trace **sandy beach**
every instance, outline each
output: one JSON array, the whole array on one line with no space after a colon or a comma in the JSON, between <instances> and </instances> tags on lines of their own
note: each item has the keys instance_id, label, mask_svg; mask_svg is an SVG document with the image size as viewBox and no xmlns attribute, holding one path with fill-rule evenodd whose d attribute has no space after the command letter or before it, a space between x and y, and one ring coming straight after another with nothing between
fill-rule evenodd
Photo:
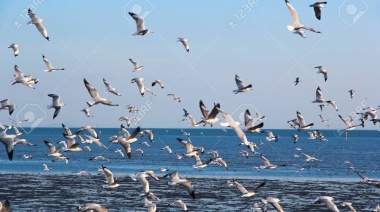
<instances>
[{"instance_id":1,"label":"sandy beach","mask_svg":"<svg viewBox=\"0 0 380 212\"><path fill-rule=\"evenodd\" d=\"M260 199L269 196L281 198L281 204L285 211L331 211L323 204L311 204L313 198L323 195L333 196L336 204L341 211L350 211L339 204L344 201L352 202L357 211L368 210L371 204L378 203L379 190L376 186L357 182L343 181L293 180L267 180L266 185L259 190L257 194L249 198L240 197L241 193L234 187L227 187L227 179L191 178L184 177L191 180L196 190L196 200L192 199L185 189L178 187L171 188L167 185L168 179L161 179L157 182L149 178L151 191L161 199L157 204L157 211L181 211L178 205L170 205L175 199L181 199L188 207L188 211L252 211L250 205L255 202L259 203ZM112 211L148 211L138 194L142 192L142 187L139 181L134 181L128 176L119 175L118 179L122 185L114 189L102 188L105 184L103 176L94 174L88 175L64 174L15 174L10 173L0 175L1 188L0 193L0 202L9 199L12 211L76 211L76 206L89 202L98 203ZM238 179L238 182L247 188L247 190L254 188L265 179ZM276 211L270 204L267 211ZM157 174L162 177L162 173Z\"/></svg>"}]
</instances>

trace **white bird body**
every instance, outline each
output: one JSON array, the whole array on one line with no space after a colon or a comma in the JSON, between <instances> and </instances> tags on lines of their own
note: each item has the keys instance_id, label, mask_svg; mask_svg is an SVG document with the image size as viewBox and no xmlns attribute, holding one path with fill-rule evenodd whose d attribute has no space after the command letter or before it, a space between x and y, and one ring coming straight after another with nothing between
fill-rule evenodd
<instances>
[{"instance_id":1,"label":"white bird body","mask_svg":"<svg viewBox=\"0 0 380 212\"><path fill-rule=\"evenodd\" d=\"M54 120L58 115L61 109L65 104L64 103L60 103L60 96L59 96L55 94L48 94L49 97L52 97L52 105L48 105L47 108L49 109L54 108L55 110L53 117Z\"/></svg>"},{"instance_id":2,"label":"white bird body","mask_svg":"<svg viewBox=\"0 0 380 212\"><path fill-rule=\"evenodd\" d=\"M12 85L17 84L15 83L20 83L32 88L35 89L33 86L33 85L38 83L38 78L32 78L32 76L28 75L26 75L24 76L23 72L19 69L17 65L14 66L15 74L14 72L15 79L11 81Z\"/></svg>"},{"instance_id":3,"label":"white bird body","mask_svg":"<svg viewBox=\"0 0 380 212\"><path fill-rule=\"evenodd\" d=\"M110 83L103 78L103 82L105 85L107 90L105 91L108 92L109 92L117 96L121 96L121 95L117 90L116 88L112 87Z\"/></svg>"},{"instance_id":4,"label":"white bird body","mask_svg":"<svg viewBox=\"0 0 380 212\"><path fill-rule=\"evenodd\" d=\"M137 62L130 58L129 59L132 64L133 64L134 68L133 72L139 71L143 69L143 66L139 66Z\"/></svg>"},{"instance_id":5,"label":"white bird body","mask_svg":"<svg viewBox=\"0 0 380 212\"><path fill-rule=\"evenodd\" d=\"M293 6L287 1L289 0L285 0L285 2L290 12L292 19L292 23L291 27L289 24L287 27L289 31L294 31L295 29L295 33L299 34L301 37L305 38L305 33L301 30L304 29L318 33L320 33L320 32L312 28L304 26L304 25L299 22L298 14L297 13Z\"/></svg>"},{"instance_id":6,"label":"white bird body","mask_svg":"<svg viewBox=\"0 0 380 212\"><path fill-rule=\"evenodd\" d=\"M145 88L144 83L143 85L144 78L133 78L131 81L131 83L136 83L138 87L139 91L142 97L143 95L144 97L144 92L146 91Z\"/></svg>"}]
</instances>

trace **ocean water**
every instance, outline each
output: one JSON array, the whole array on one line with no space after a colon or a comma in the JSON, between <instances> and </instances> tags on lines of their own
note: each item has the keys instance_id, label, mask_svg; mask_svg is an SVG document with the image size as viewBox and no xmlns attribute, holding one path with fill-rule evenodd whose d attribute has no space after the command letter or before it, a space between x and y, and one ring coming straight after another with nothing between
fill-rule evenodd
<instances>
[{"instance_id":1,"label":"ocean water","mask_svg":"<svg viewBox=\"0 0 380 212\"><path fill-rule=\"evenodd\" d=\"M286 166L270 170L257 170L251 167L262 165L259 154L252 155L248 158L239 156L238 152L242 150L250 151L244 146L239 146L240 140L232 129L191 128L183 130L189 133L193 146L203 146L206 152L216 150L229 166L228 170L221 166L212 164L202 169L194 169L195 162L193 158L187 158L177 159L176 154L170 154L165 150L160 150L166 145L170 146L173 152L180 154L185 153L185 148L176 138L188 139L180 129L152 129L154 134L154 142L152 143L145 137L132 144L132 158L123 157L114 151L118 149L124 150L121 145L109 143L109 136L118 135L119 128L95 128L99 134L99 138L109 149L105 149L93 144L80 144L82 148L87 145L91 148L91 152L84 150L80 152L61 152L71 159L67 165L62 161L54 162L46 154L50 153L43 141L46 140L58 146L57 141L64 140L62 128L36 128L28 134L24 133L19 137L39 146L29 146L19 145L15 146L13 162L8 160L4 146L0 145L0 172L11 173L36 173L57 174L62 173L66 174L84 171L95 173L103 164L116 174L131 174L143 170L157 170L162 167L167 167L172 171L177 171L182 175L191 177L236 178L301 179L336 179L361 180L356 173L352 171L344 161L350 161L354 166L356 170L371 178L379 179L380 155L380 132L376 131L361 130L351 131L347 140L336 130L322 130L324 135L329 141L309 140L307 132L294 130L271 130L276 135L280 135L279 142L265 140L267 133L247 135L248 140L256 143L259 148L257 152L261 153L273 164L287 164ZM319 158L322 162L306 162L304 157L294 148L301 148L301 152ZM89 159L99 155L106 157L110 161L90 161ZM213 154L202 154L200 160L205 161L213 157ZM294 144L291 136L295 133L299 135L298 143ZM46 164L53 169L44 172L42 163ZM297 164L305 168L301 171L290 164ZM139 148L144 150L144 155L133 151ZM139 143L143 141L148 141L150 148ZM23 159L24 155L33 155L33 159ZM259 144L258 139L263 141L263 145ZM296 158L294 154L301 156ZM70 130L75 131L76 127ZM131 127L131 132L135 129Z\"/></svg>"}]
</instances>

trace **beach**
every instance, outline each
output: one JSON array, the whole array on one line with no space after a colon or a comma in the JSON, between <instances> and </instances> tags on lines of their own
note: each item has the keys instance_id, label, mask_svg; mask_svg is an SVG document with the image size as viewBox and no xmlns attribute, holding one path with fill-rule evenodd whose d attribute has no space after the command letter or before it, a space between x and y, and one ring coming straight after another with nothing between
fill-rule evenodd
<instances>
[{"instance_id":1,"label":"beach","mask_svg":"<svg viewBox=\"0 0 380 212\"><path fill-rule=\"evenodd\" d=\"M160 201L154 201L157 205L157 211L182 211L178 205L170 205L174 200L181 199L187 206L189 211L252 211L251 206L255 202L260 203L260 199L270 196L282 199L280 204L285 211L331 211L323 204L312 204L312 199L324 195L334 197L334 202L341 211L350 211L339 204L343 201L351 202L358 212L368 210L371 205L378 203L379 189L375 185L365 184L357 180L349 181L308 179L302 180L281 179L277 180L268 179L265 186L260 189L254 196L247 198L240 197L241 193L233 186L228 188L227 181L232 179L216 178L203 178L180 176L191 181L195 189L196 199L192 199L185 189L178 187L170 188L167 184L169 178L162 179L163 173L156 173L160 178L159 182L149 178L151 192L160 198ZM142 187L139 181L134 181L127 175L118 175L121 186L113 189L103 188L105 179L103 175L93 174L82 175L74 174L55 174L5 173L0 176L1 187L0 194L0 201L9 200L11 204L11 211L76 211L76 207L85 203L99 203L110 211L148 211L139 195L142 191ZM248 190L253 189L265 179L236 179ZM276 211L272 206L268 204L268 211Z\"/></svg>"}]
</instances>

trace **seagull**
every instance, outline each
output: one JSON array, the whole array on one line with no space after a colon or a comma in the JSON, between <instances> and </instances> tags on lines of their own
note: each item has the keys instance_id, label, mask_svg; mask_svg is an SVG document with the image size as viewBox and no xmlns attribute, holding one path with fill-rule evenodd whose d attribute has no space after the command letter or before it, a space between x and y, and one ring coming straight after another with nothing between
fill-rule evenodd
<instances>
[{"instance_id":1,"label":"seagull","mask_svg":"<svg viewBox=\"0 0 380 212\"><path fill-rule=\"evenodd\" d=\"M339 117L346 126L345 133L345 137L347 141L348 135L348 131L354 130L356 127L356 125L352 125L350 122L345 119L339 114L338 115Z\"/></svg>"},{"instance_id":2,"label":"seagull","mask_svg":"<svg viewBox=\"0 0 380 212\"><path fill-rule=\"evenodd\" d=\"M188 211L187 208L186 204L181 200L179 199L177 200L175 200L175 201L171 203L171 205L178 204L185 212Z\"/></svg>"},{"instance_id":3,"label":"seagull","mask_svg":"<svg viewBox=\"0 0 380 212\"><path fill-rule=\"evenodd\" d=\"M99 95L99 94L95 88L90 85L86 79L84 79L84 84L93 100L92 102L87 101L88 106L90 107L97 104L102 104L110 106L118 106L118 104L112 104L109 100L105 98L101 98Z\"/></svg>"},{"instance_id":4,"label":"seagull","mask_svg":"<svg viewBox=\"0 0 380 212\"><path fill-rule=\"evenodd\" d=\"M79 133L84 131L85 130L93 136L93 137L98 138L99 138L96 131L90 126L84 126L77 130L78 131L74 133L76 134L80 134Z\"/></svg>"},{"instance_id":5,"label":"seagull","mask_svg":"<svg viewBox=\"0 0 380 212\"><path fill-rule=\"evenodd\" d=\"M309 138L307 138L313 140L317 138L317 136L316 131L312 132L306 132L309 134Z\"/></svg>"},{"instance_id":6,"label":"seagull","mask_svg":"<svg viewBox=\"0 0 380 212\"><path fill-rule=\"evenodd\" d=\"M319 106L321 111L324 110L322 109L327 107L327 105L325 104L320 104L317 106Z\"/></svg>"},{"instance_id":7,"label":"seagull","mask_svg":"<svg viewBox=\"0 0 380 212\"><path fill-rule=\"evenodd\" d=\"M303 130L309 129L315 124L311 123L306 125L305 122L304 118L303 117L299 111L297 111L297 117L298 121L300 124L298 130L298 131Z\"/></svg>"},{"instance_id":8,"label":"seagull","mask_svg":"<svg viewBox=\"0 0 380 212\"><path fill-rule=\"evenodd\" d=\"M39 80L38 78L32 78L32 76L28 75L24 76L23 72L19 69L17 65L14 66L15 74L14 72L15 79L11 81L12 85L17 84L15 83L20 83L32 88L35 89L32 85L35 84L37 84Z\"/></svg>"},{"instance_id":9,"label":"seagull","mask_svg":"<svg viewBox=\"0 0 380 212\"><path fill-rule=\"evenodd\" d=\"M237 90L233 90L234 93L236 94L240 92L247 92L251 90L252 90L252 84L250 84L247 86L245 86L243 82L237 74L235 74L235 81L238 88Z\"/></svg>"},{"instance_id":10,"label":"seagull","mask_svg":"<svg viewBox=\"0 0 380 212\"><path fill-rule=\"evenodd\" d=\"M322 91L321 90L319 86L318 86L316 90L316 99L313 101L311 102L316 103L325 103L326 101L327 100L323 99ZM327 107L328 106L324 105L321 106L320 104L321 110L322 112L322 107L323 106Z\"/></svg>"},{"instance_id":11,"label":"seagull","mask_svg":"<svg viewBox=\"0 0 380 212\"><path fill-rule=\"evenodd\" d=\"M83 206L77 206L78 211L84 211L82 212L88 211L105 212L109 211L104 207L99 204L91 203L87 203Z\"/></svg>"},{"instance_id":12,"label":"seagull","mask_svg":"<svg viewBox=\"0 0 380 212\"><path fill-rule=\"evenodd\" d=\"M29 18L33 19L26 24L29 25L34 24L43 37L45 37L50 42L49 37L46 29L42 23L44 20L43 19L39 19L32 11L29 7L28 12Z\"/></svg>"},{"instance_id":13,"label":"seagull","mask_svg":"<svg viewBox=\"0 0 380 212\"><path fill-rule=\"evenodd\" d=\"M155 96L156 96L156 95L153 90L145 87L145 91L150 93Z\"/></svg>"},{"instance_id":14,"label":"seagull","mask_svg":"<svg viewBox=\"0 0 380 212\"><path fill-rule=\"evenodd\" d=\"M301 82L299 79L299 77L297 77L294 82L295 84L296 87L300 81Z\"/></svg>"},{"instance_id":15,"label":"seagull","mask_svg":"<svg viewBox=\"0 0 380 212\"><path fill-rule=\"evenodd\" d=\"M152 142L153 144L154 140L154 136L152 131L150 130L145 130L140 132L141 138L143 138L145 134L146 135L147 135L151 143Z\"/></svg>"},{"instance_id":16,"label":"seagull","mask_svg":"<svg viewBox=\"0 0 380 212\"><path fill-rule=\"evenodd\" d=\"M101 160L108 161L110 160L100 155L98 156L96 156L89 159L90 161Z\"/></svg>"},{"instance_id":17,"label":"seagull","mask_svg":"<svg viewBox=\"0 0 380 212\"><path fill-rule=\"evenodd\" d=\"M188 39L184 38L178 38L177 42L181 42L185 48L187 52L189 52L189 48Z\"/></svg>"},{"instance_id":18,"label":"seagull","mask_svg":"<svg viewBox=\"0 0 380 212\"><path fill-rule=\"evenodd\" d=\"M106 89L106 92L109 92L117 96L121 96L121 95L117 90L117 89L112 87L108 81L106 81L103 77L103 82L106 87L107 91Z\"/></svg>"},{"instance_id":19,"label":"seagull","mask_svg":"<svg viewBox=\"0 0 380 212\"><path fill-rule=\"evenodd\" d=\"M53 168L49 168L46 164L41 164L44 166L44 170L47 171L51 170Z\"/></svg>"},{"instance_id":20,"label":"seagull","mask_svg":"<svg viewBox=\"0 0 380 212\"><path fill-rule=\"evenodd\" d=\"M120 186L120 185L115 179L112 172L107 168L103 165L102 164L102 168L104 175L105 173L105 177L108 183L108 185L102 187L107 188L115 188Z\"/></svg>"},{"instance_id":21,"label":"seagull","mask_svg":"<svg viewBox=\"0 0 380 212\"><path fill-rule=\"evenodd\" d=\"M329 119L323 119L325 118L321 115L319 115L320 118L322 123L329 121Z\"/></svg>"},{"instance_id":22,"label":"seagull","mask_svg":"<svg viewBox=\"0 0 380 212\"><path fill-rule=\"evenodd\" d=\"M198 127L199 125L200 124L196 122L194 118L190 115L189 116L188 114L187 119L189 122L191 127Z\"/></svg>"},{"instance_id":23,"label":"seagull","mask_svg":"<svg viewBox=\"0 0 380 212\"><path fill-rule=\"evenodd\" d=\"M239 183L235 180L232 180L232 183L230 185L236 186L237 189L242 193L241 197L250 197L256 194L258 190L266 184L266 180L265 180L261 183L254 189L249 191L245 188Z\"/></svg>"},{"instance_id":24,"label":"seagull","mask_svg":"<svg viewBox=\"0 0 380 212\"><path fill-rule=\"evenodd\" d=\"M271 164L269 160L264 157L263 154L260 154L260 157L264 165L260 166L260 169L273 169L278 167L279 166L285 166L285 164L279 165L275 165Z\"/></svg>"},{"instance_id":25,"label":"seagull","mask_svg":"<svg viewBox=\"0 0 380 212\"><path fill-rule=\"evenodd\" d=\"M84 149L88 150L90 153L92 151L90 147L88 146L84 146Z\"/></svg>"},{"instance_id":26,"label":"seagull","mask_svg":"<svg viewBox=\"0 0 380 212\"><path fill-rule=\"evenodd\" d=\"M292 137L294 140L294 144L297 143L298 139L298 135L297 134L293 134Z\"/></svg>"},{"instance_id":27,"label":"seagull","mask_svg":"<svg viewBox=\"0 0 380 212\"><path fill-rule=\"evenodd\" d=\"M180 102L182 101L182 98L177 96L176 94L167 94L167 96L172 96L172 100Z\"/></svg>"},{"instance_id":28,"label":"seagull","mask_svg":"<svg viewBox=\"0 0 380 212\"><path fill-rule=\"evenodd\" d=\"M5 100L0 101L1 105L0 110L7 110L9 111L9 115L12 115L13 112L15 107L17 106L13 104L10 104L8 99L3 99Z\"/></svg>"},{"instance_id":29,"label":"seagull","mask_svg":"<svg viewBox=\"0 0 380 212\"><path fill-rule=\"evenodd\" d=\"M48 105L47 108L49 109L54 108L55 110L53 117L54 120L56 116L57 117L61 109L65 104L64 103L60 103L59 100L60 100L60 96L59 96L55 94L48 94L49 97L52 97L52 105Z\"/></svg>"},{"instance_id":30,"label":"seagull","mask_svg":"<svg viewBox=\"0 0 380 212\"><path fill-rule=\"evenodd\" d=\"M7 128L1 132L0 135L0 142L4 144L7 152L8 158L11 162L13 158L14 145L14 141L16 137L16 135L10 135L6 134L6 132L8 128Z\"/></svg>"},{"instance_id":31,"label":"seagull","mask_svg":"<svg viewBox=\"0 0 380 212\"><path fill-rule=\"evenodd\" d=\"M17 57L19 52L19 44L15 43L12 43L11 45L6 48L12 48L12 49L14 52L14 56Z\"/></svg>"},{"instance_id":32,"label":"seagull","mask_svg":"<svg viewBox=\"0 0 380 212\"><path fill-rule=\"evenodd\" d=\"M316 18L319 20L321 19L321 8L324 8L324 4L327 4L327 2L317 2L309 6L314 8Z\"/></svg>"},{"instance_id":33,"label":"seagull","mask_svg":"<svg viewBox=\"0 0 380 212\"><path fill-rule=\"evenodd\" d=\"M379 181L371 179L366 176L362 175L358 172L356 170L357 175L364 180L363 183L370 184L376 182L374 183L379 183Z\"/></svg>"},{"instance_id":34,"label":"seagull","mask_svg":"<svg viewBox=\"0 0 380 212\"><path fill-rule=\"evenodd\" d=\"M80 111L84 112L87 117L90 117L90 109L89 108L85 108Z\"/></svg>"},{"instance_id":35,"label":"seagull","mask_svg":"<svg viewBox=\"0 0 380 212\"><path fill-rule=\"evenodd\" d=\"M64 156L60 153L59 152L62 147L58 147L57 149L54 145L49 142L45 140L44 143L48 146L50 153L51 154L45 154L50 157L54 157L56 160L52 162L58 161L65 160L66 165L67 164L69 159L70 158L68 158Z\"/></svg>"},{"instance_id":36,"label":"seagull","mask_svg":"<svg viewBox=\"0 0 380 212\"><path fill-rule=\"evenodd\" d=\"M266 206L269 202L277 211L278 212L284 212L284 211L279 203L280 201L280 199L272 197L268 197L265 199L261 199L261 200Z\"/></svg>"},{"instance_id":37,"label":"seagull","mask_svg":"<svg viewBox=\"0 0 380 212\"><path fill-rule=\"evenodd\" d=\"M65 70L65 68L54 68L46 57L42 54L42 57L45 64L47 68L47 69L43 71L47 72L53 72L57 70Z\"/></svg>"},{"instance_id":38,"label":"seagull","mask_svg":"<svg viewBox=\"0 0 380 212\"><path fill-rule=\"evenodd\" d=\"M146 145L144 146L150 147L149 142L148 144L146 141L139 143L142 145Z\"/></svg>"},{"instance_id":39,"label":"seagull","mask_svg":"<svg viewBox=\"0 0 380 212\"><path fill-rule=\"evenodd\" d=\"M164 147L160 149L163 150L167 150L171 155L172 153L172 152L171 148L167 145Z\"/></svg>"},{"instance_id":40,"label":"seagull","mask_svg":"<svg viewBox=\"0 0 380 212\"><path fill-rule=\"evenodd\" d=\"M148 209L148 212L156 212L157 206L156 208L156 204L148 200L145 196L146 195L142 195L145 197L143 197L144 201L144 207L145 205Z\"/></svg>"},{"instance_id":41,"label":"seagull","mask_svg":"<svg viewBox=\"0 0 380 212\"><path fill-rule=\"evenodd\" d=\"M315 161L322 161L316 158L301 152L302 155L306 158L306 162Z\"/></svg>"},{"instance_id":42,"label":"seagull","mask_svg":"<svg viewBox=\"0 0 380 212\"><path fill-rule=\"evenodd\" d=\"M32 159L34 157L31 155L25 155L24 153L23 158L26 159ZM1 211L1 210L0 209L0 211Z\"/></svg>"},{"instance_id":43,"label":"seagull","mask_svg":"<svg viewBox=\"0 0 380 212\"><path fill-rule=\"evenodd\" d=\"M136 180L135 177L138 179L143 187L143 189L146 195L148 195L150 194L149 190L150 190L149 186L149 182L146 178L146 177L150 177L156 180L157 181L159 181L158 177L155 175L154 171L149 170L145 170L147 171L144 171L134 174L132 177L133 180Z\"/></svg>"},{"instance_id":44,"label":"seagull","mask_svg":"<svg viewBox=\"0 0 380 212\"><path fill-rule=\"evenodd\" d=\"M249 152L245 151L241 151L237 154L239 154L239 156L243 156L247 158L249 157Z\"/></svg>"},{"instance_id":45,"label":"seagull","mask_svg":"<svg viewBox=\"0 0 380 212\"><path fill-rule=\"evenodd\" d=\"M190 141L187 141L180 138L177 138L178 141L182 144L183 144L186 149L186 153L185 157L191 157L197 154L196 148L192 145ZM196 161L198 164L197 158L194 158ZM200 164L202 164L201 162Z\"/></svg>"},{"instance_id":46,"label":"seagull","mask_svg":"<svg viewBox=\"0 0 380 212\"><path fill-rule=\"evenodd\" d=\"M122 115L119 119L119 121L124 121L122 120L126 121L127 126L129 127L131 123L130 121L131 121L129 117L123 116Z\"/></svg>"},{"instance_id":47,"label":"seagull","mask_svg":"<svg viewBox=\"0 0 380 212\"><path fill-rule=\"evenodd\" d=\"M245 112L244 116L245 128L246 126L245 132L252 133L256 132L259 133L260 133L261 128L264 126L264 123L262 122L259 124L255 126L253 125L254 123L253 119L248 109Z\"/></svg>"},{"instance_id":48,"label":"seagull","mask_svg":"<svg viewBox=\"0 0 380 212\"><path fill-rule=\"evenodd\" d=\"M140 152L142 156L143 154L144 156L144 151L141 149L136 149L135 152Z\"/></svg>"},{"instance_id":49,"label":"seagull","mask_svg":"<svg viewBox=\"0 0 380 212\"><path fill-rule=\"evenodd\" d=\"M194 154L192 156L195 161L196 161L196 165L193 165L193 168L199 169L204 168L210 163L214 160L211 158L207 161L206 162L202 162L199 156L200 155ZM196 151L195 153L197 153Z\"/></svg>"},{"instance_id":50,"label":"seagull","mask_svg":"<svg viewBox=\"0 0 380 212\"><path fill-rule=\"evenodd\" d=\"M350 98L353 98L355 91L352 89L348 91L350 94Z\"/></svg>"},{"instance_id":51,"label":"seagull","mask_svg":"<svg viewBox=\"0 0 380 212\"><path fill-rule=\"evenodd\" d=\"M353 208L352 203L348 202L343 202L342 201L341 206L346 206L352 211L350 212L355 212L357 211Z\"/></svg>"},{"instance_id":52,"label":"seagull","mask_svg":"<svg viewBox=\"0 0 380 212\"><path fill-rule=\"evenodd\" d=\"M116 148L115 153L119 153L122 157L124 157L124 153L121 151L123 150L117 149Z\"/></svg>"},{"instance_id":53,"label":"seagull","mask_svg":"<svg viewBox=\"0 0 380 212\"><path fill-rule=\"evenodd\" d=\"M273 140L275 140L277 143L279 136L278 135L276 136L275 137L272 131L264 131L268 133L268 137L266 137L266 140L269 142Z\"/></svg>"},{"instance_id":54,"label":"seagull","mask_svg":"<svg viewBox=\"0 0 380 212\"><path fill-rule=\"evenodd\" d=\"M216 158L210 161L212 162L209 163L214 164L220 164L218 165L222 166L227 170L228 170L228 166L226 162L222 159L222 158L218 157Z\"/></svg>"},{"instance_id":55,"label":"seagull","mask_svg":"<svg viewBox=\"0 0 380 212\"><path fill-rule=\"evenodd\" d=\"M135 36L136 35L140 35L144 36L144 35L149 33L153 33L154 32L150 29L146 29L145 26L144 22L145 22L143 18L142 18L136 14L131 12L129 12L129 15L135 20L136 24L136 28L137 28L135 33L131 34Z\"/></svg>"},{"instance_id":56,"label":"seagull","mask_svg":"<svg viewBox=\"0 0 380 212\"><path fill-rule=\"evenodd\" d=\"M340 212L339 211L337 207L333 202L334 198L329 196L320 196L316 198L312 201L314 204L319 203L325 203L328 208L332 211L336 212Z\"/></svg>"},{"instance_id":57,"label":"seagull","mask_svg":"<svg viewBox=\"0 0 380 212\"><path fill-rule=\"evenodd\" d=\"M172 182L169 182L167 183L171 186L175 186L177 185L185 187L188 192L193 199L195 199L195 193L193 187L191 183L192 182L186 179L183 179L179 178L178 173L177 171L176 171L169 174L167 174L164 176L162 177L164 178L168 176L170 176Z\"/></svg>"},{"instance_id":58,"label":"seagull","mask_svg":"<svg viewBox=\"0 0 380 212\"><path fill-rule=\"evenodd\" d=\"M139 89L139 91L142 97L143 95L144 97L145 87L143 83L144 79L145 78L133 78L131 81L131 83L135 83L135 81Z\"/></svg>"},{"instance_id":59,"label":"seagull","mask_svg":"<svg viewBox=\"0 0 380 212\"><path fill-rule=\"evenodd\" d=\"M211 112L210 114L209 111L205 106L202 100L200 100L199 106L204 119L197 124L203 123L205 124L202 126L206 126L208 124L212 125L210 126L212 127L215 122L219 121L220 120L216 117L219 112L220 111L216 108L220 108L220 104L219 103L214 105L214 107ZM230 125L231 127L231 123L229 123Z\"/></svg>"},{"instance_id":60,"label":"seagull","mask_svg":"<svg viewBox=\"0 0 380 212\"><path fill-rule=\"evenodd\" d=\"M164 85L162 81L160 80L154 80L152 83L152 87L156 85L157 83L163 90L164 86Z\"/></svg>"},{"instance_id":61,"label":"seagull","mask_svg":"<svg viewBox=\"0 0 380 212\"><path fill-rule=\"evenodd\" d=\"M137 62L130 58L129 59L132 64L133 64L134 68L133 72L139 71L143 69L143 66L139 66Z\"/></svg>"},{"instance_id":62,"label":"seagull","mask_svg":"<svg viewBox=\"0 0 380 212\"><path fill-rule=\"evenodd\" d=\"M318 74L321 73L325 76L324 77L325 83L327 81L328 77L328 70L322 68L324 67L320 66L317 66L314 68L318 68L317 74L318 72Z\"/></svg>"},{"instance_id":63,"label":"seagull","mask_svg":"<svg viewBox=\"0 0 380 212\"><path fill-rule=\"evenodd\" d=\"M290 12L292 18L292 22L293 22L292 26L290 26L288 25L287 27L289 31L296 31L293 33L296 33L300 35L301 37L306 38L304 31L301 30L304 29L312 31L317 33L321 33L313 28L307 27L303 25L299 22L298 15L296 11L293 7L288 1L289 0L285 0L285 2Z\"/></svg>"},{"instance_id":64,"label":"seagull","mask_svg":"<svg viewBox=\"0 0 380 212\"><path fill-rule=\"evenodd\" d=\"M0 202L0 211L3 212L9 212L10 210L10 206L11 208L10 202L7 200L3 203Z\"/></svg>"},{"instance_id":65,"label":"seagull","mask_svg":"<svg viewBox=\"0 0 380 212\"><path fill-rule=\"evenodd\" d=\"M338 111L338 107L335 101L329 100L325 102L333 106L333 108L337 111Z\"/></svg>"}]
</instances>

